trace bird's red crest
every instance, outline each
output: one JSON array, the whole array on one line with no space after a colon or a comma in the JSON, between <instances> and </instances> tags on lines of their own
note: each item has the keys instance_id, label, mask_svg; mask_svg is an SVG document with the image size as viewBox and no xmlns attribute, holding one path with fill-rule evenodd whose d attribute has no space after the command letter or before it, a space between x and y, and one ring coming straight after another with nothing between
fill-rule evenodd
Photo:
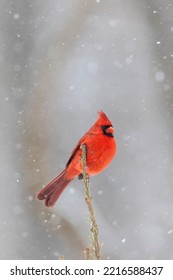
<instances>
[{"instance_id":1,"label":"bird's red crest","mask_svg":"<svg viewBox=\"0 0 173 280\"><path fill-rule=\"evenodd\" d=\"M112 123L111 122L103 111L99 111L98 113L99 115L99 119L98 117L97 124L99 125L101 124L104 125L102 124L107 125L112 125Z\"/></svg>"}]
</instances>

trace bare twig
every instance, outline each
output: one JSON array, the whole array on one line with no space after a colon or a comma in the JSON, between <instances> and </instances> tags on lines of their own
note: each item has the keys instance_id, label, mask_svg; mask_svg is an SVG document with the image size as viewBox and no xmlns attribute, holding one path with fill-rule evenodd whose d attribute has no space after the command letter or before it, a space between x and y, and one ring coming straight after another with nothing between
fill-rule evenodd
<instances>
[{"instance_id":1,"label":"bare twig","mask_svg":"<svg viewBox=\"0 0 173 280\"><path fill-rule=\"evenodd\" d=\"M83 253L84 253L85 260L89 260L90 258L90 247L86 246L84 249Z\"/></svg>"},{"instance_id":2,"label":"bare twig","mask_svg":"<svg viewBox=\"0 0 173 280\"><path fill-rule=\"evenodd\" d=\"M98 234L98 227L96 222L95 215L92 203L92 198L90 189L89 176L87 173L86 168L87 167L86 162L87 149L85 144L83 144L81 145L82 153L82 158L83 176L84 182L85 200L88 207L90 220L91 229L90 227L91 237L91 241L92 243L90 251L89 249L88 251L90 255L89 257L93 259L99 260L101 256L100 255L100 246Z\"/></svg>"}]
</instances>

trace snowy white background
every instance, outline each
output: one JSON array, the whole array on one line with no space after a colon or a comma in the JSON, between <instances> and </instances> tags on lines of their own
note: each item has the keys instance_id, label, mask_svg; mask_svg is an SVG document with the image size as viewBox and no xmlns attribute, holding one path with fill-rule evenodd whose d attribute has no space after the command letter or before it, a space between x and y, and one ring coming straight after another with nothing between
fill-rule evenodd
<instances>
[{"instance_id":1,"label":"snowy white background","mask_svg":"<svg viewBox=\"0 0 173 280\"><path fill-rule=\"evenodd\" d=\"M52 0L48 1L34 0L0 0L0 106L0 146L1 150L0 163L1 197L0 226L0 259L57 259L62 254L67 259L83 259L83 247L89 243L88 236L89 229L87 209L84 201L83 184L75 179L65 191L53 209L46 209L43 203L35 199L36 192L58 174L64 167L70 153L78 140L97 118L97 111L103 109L114 124L118 150L116 158L104 172L91 180L93 198L100 231L100 238L102 245L102 259L173 259L173 99L173 0L153 0L147 1L131 0L127 1L117 0Z\"/></svg>"}]
</instances>

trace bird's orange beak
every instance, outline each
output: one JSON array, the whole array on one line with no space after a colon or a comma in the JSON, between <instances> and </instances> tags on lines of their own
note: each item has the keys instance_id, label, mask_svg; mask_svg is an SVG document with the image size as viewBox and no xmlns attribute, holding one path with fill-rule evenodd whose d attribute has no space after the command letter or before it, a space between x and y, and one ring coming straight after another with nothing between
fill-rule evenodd
<instances>
[{"instance_id":1,"label":"bird's orange beak","mask_svg":"<svg viewBox=\"0 0 173 280\"><path fill-rule=\"evenodd\" d=\"M114 132L114 128L111 126L107 128L106 131L108 133L113 134Z\"/></svg>"}]
</instances>

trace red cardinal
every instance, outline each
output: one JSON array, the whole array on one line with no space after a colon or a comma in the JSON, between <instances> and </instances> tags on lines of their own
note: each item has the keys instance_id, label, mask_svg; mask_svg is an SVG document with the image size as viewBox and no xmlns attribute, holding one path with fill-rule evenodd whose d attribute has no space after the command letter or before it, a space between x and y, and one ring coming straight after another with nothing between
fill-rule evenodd
<instances>
[{"instance_id":1,"label":"red cardinal","mask_svg":"<svg viewBox=\"0 0 173 280\"><path fill-rule=\"evenodd\" d=\"M48 207L53 207L59 197L66 187L77 175L80 180L82 177L82 168L81 157L82 155L81 144L86 144L86 170L87 174L91 175L95 175L99 173L108 166L113 159L116 153L116 143L113 134L114 130L111 122L103 111L101 111L97 120L94 124L89 130L79 141L77 145L72 152L64 170L52 181L46 186L41 190L37 193L37 199L41 200L45 200L45 205Z\"/></svg>"}]
</instances>

